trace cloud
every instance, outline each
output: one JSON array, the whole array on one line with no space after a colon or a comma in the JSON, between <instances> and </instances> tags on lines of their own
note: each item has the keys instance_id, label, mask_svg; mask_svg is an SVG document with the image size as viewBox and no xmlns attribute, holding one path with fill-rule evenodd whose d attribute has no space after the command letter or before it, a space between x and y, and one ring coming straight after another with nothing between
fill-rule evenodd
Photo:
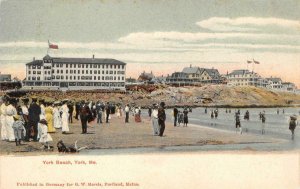
<instances>
[{"instance_id":1,"label":"cloud","mask_svg":"<svg viewBox=\"0 0 300 189\"><path fill-rule=\"evenodd\" d=\"M208 19L197 22L196 24L201 27L212 31L218 31L227 32L231 31L248 32L262 31L270 29L274 32L276 32L277 31L273 28L280 30L285 30L285 32L299 32L300 28L300 22L297 20L291 20L279 18L271 18L273 17L268 18L246 17L233 18L221 17L213 17Z\"/></svg>"}]
</instances>

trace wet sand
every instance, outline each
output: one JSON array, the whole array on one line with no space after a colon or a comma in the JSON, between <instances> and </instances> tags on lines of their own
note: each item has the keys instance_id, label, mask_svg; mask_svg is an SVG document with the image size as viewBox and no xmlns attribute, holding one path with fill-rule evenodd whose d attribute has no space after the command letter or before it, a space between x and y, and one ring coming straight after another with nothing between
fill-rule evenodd
<instances>
[{"instance_id":1,"label":"wet sand","mask_svg":"<svg viewBox=\"0 0 300 189\"><path fill-rule=\"evenodd\" d=\"M25 142L20 146L16 146L14 142L0 141L0 155L52 155L59 154L56 147L57 141L61 139L68 145L73 145L77 139L79 147L86 146L89 148L83 151L87 151L105 149L117 149L150 148L182 147L183 149L188 146L222 145L249 144L267 143L265 144L283 143L285 141L264 136L245 133L241 135L238 133L210 128L191 125L187 127L175 127L170 123L166 123L166 129L163 137L153 136L152 126L149 117L142 117L142 122L138 123L134 122L134 117L130 116L130 120L129 123L124 124L124 117L118 118L113 115L109 124L105 123L100 125L95 122L90 123L88 127L88 134L81 134L81 128L80 121L74 120L73 124L70 124L70 134L65 135L59 130L55 133L51 133L53 140L50 146L54 146L54 151L46 151L40 148L42 145L38 142Z\"/></svg>"}]
</instances>

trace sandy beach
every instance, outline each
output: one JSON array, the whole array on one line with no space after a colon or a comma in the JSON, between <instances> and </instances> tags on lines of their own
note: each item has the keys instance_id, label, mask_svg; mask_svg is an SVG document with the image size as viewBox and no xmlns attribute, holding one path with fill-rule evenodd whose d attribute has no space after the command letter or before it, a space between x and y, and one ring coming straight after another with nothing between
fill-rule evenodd
<instances>
[{"instance_id":1,"label":"sandy beach","mask_svg":"<svg viewBox=\"0 0 300 189\"><path fill-rule=\"evenodd\" d=\"M135 123L132 116L130 116L130 121L126 125L124 122L124 117L118 118L113 115L109 124L104 123L100 125L95 122L91 122L88 127L88 134L81 134L81 128L80 121L75 120L70 126L70 134L64 135L58 129L56 133L50 133L54 141L50 144L55 147L53 151L46 151L40 148L41 144L38 142L25 142L20 146L16 146L14 142L0 141L0 151L1 155L22 154L22 155L57 154L58 152L56 146L57 141L61 139L68 145L74 144L76 140L78 140L78 147L87 146L89 151L94 150L107 149L148 148L152 147L156 148L169 147L192 146L219 145L249 144L262 143L279 143L284 141L264 136L256 135L247 133L242 135L234 132L221 130L212 128L202 127L191 125L187 127L174 127L171 123L167 123L164 137L153 136L152 131L152 127L149 117L142 117L142 123Z\"/></svg>"}]
</instances>

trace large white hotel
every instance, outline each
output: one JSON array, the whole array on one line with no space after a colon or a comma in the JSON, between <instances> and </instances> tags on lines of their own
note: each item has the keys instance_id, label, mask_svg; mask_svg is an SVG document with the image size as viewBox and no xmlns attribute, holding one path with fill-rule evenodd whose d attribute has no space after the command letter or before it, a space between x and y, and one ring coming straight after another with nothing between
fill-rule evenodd
<instances>
[{"instance_id":1,"label":"large white hotel","mask_svg":"<svg viewBox=\"0 0 300 189\"><path fill-rule=\"evenodd\" d=\"M121 90L125 90L126 63L113 59L104 59L92 57L93 58L69 58L51 57L47 55L41 60L34 60L26 64L26 78L23 83L23 89L44 89L49 90L53 89L68 90L85 90L102 89Z\"/></svg>"}]
</instances>

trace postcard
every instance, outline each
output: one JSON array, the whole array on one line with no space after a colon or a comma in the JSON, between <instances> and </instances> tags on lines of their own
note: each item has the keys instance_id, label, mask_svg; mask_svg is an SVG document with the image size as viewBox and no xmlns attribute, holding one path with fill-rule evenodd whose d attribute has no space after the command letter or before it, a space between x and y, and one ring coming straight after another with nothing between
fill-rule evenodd
<instances>
[{"instance_id":1,"label":"postcard","mask_svg":"<svg viewBox=\"0 0 300 189\"><path fill-rule=\"evenodd\" d=\"M258 188L299 188L300 110L300 1L290 0L283 1L277 0L185 0L42 0L0 0L0 189L71 188L139 188L144 189L163 188L243 188L247 189Z\"/></svg>"}]
</instances>

